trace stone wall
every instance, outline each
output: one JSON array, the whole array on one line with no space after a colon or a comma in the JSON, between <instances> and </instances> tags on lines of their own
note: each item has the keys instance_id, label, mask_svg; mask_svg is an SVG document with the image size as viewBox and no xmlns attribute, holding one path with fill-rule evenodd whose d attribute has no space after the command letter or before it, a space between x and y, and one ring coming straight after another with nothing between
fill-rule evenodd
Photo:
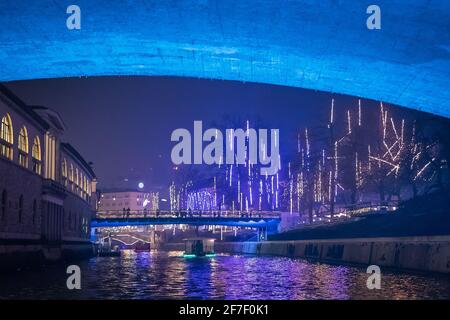
<instances>
[{"instance_id":1,"label":"stone wall","mask_svg":"<svg viewBox=\"0 0 450 320\"><path fill-rule=\"evenodd\" d=\"M0 243L0 272L5 272L24 269L34 269L39 267L46 263L58 261L70 261L92 257L94 253L92 244L88 242L81 242L77 243L73 242L69 243L64 243L60 246L48 246L40 244L36 241L32 244L20 244L16 241L12 244L4 244Z\"/></svg>"},{"instance_id":2,"label":"stone wall","mask_svg":"<svg viewBox=\"0 0 450 320\"><path fill-rule=\"evenodd\" d=\"M426 271L446 273L450 273L450 236L436 236L430 237L386 238L319 240L285 241L249 242L242 242L216 243L216 252L246 254L270 255L296 257L331 263L344 264L374 265L405 270Z\"/></svg>"},{"instance_id":3,"label":"stone wall","mask_svg":"<svg viewBox=\"0 0 450 320\"><path fill-rule=\"evenodd\" d=\"M31 171L19 165L1 157L0 158L0 239L10 238L31 239L36 239L40 238L41 224L41 200L42 178ZM4 211L1 205L2 197L4 191L6 191L6 207ZM19 200L22 195L22 210L20 210Z\"/></svg>"},{"instance_id":4,"label":"stone wall","mask_svg":"<svg viewBox=\"0 0 450 320\"><path fill-rule=\"evenodd\" d=\"M64 212L63 235L63 240L74 240L79 241L81 240L88 241L90 236L90 222L93 215L93 211L88 203L78 196L74 194L68 193L64 201ZM84 220L85 227L83 225L83 218Z\"/></svg>"}]
</instances>

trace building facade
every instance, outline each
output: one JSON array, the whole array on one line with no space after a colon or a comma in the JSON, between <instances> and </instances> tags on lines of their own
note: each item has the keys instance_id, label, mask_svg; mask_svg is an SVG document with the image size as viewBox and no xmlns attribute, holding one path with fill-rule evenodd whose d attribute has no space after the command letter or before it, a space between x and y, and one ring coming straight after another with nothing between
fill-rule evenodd
<instances>
[{"instance_id":1,"label":"building facade","mask_svg":"<svg viewBox=\"0 0 450 320\"><path fill-rule=\"evenodd\" d=\"M60 116L54 111L48 108L27 105L6 87L0 84L0 117L1 121L0 134L0 259L8 264L19 264L25 259L28 264L30 259L59 259L65 255L86 254L91 250L89 225L94 212L96 201L96 177L91 167L70 144L62 142L65 126Z\"/></svg>"},{"instance_id":2,"label":"building facade","mask_svg":"<svg viewBox=\"0 0 450 320\"><path fill-rule=\"evenodd\" d=\"M98 207L99 213L104 214L122 214L125 209L125 213L129 209L130 213L143 213L144 209L149 212L156 211L158 208L159 197L157 193L146 192L132 189L110 189L108 190L102 190L100 200L99 198Z\"/></svg>"}]
</instances>

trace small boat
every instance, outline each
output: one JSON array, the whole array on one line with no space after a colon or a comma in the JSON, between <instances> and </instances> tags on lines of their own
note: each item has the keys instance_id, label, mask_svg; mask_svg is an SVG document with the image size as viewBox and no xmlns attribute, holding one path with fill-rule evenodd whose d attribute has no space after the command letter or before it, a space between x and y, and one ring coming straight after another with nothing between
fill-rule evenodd
<instances>
[{"instance_id":1,"label":"small boat","mask_svg":"<svg viewBox=\"0 0 450 320\"><path fill-rule=\"evenodd\" d=\"M146 242L137 242L139 243L135 244L134 249L135 252L146 252L150 251L150 247L151 249L150 243Z\"/></svg>"},{"instance_id":2,"label":"small boat","mask_svg":"<svg viewBox=\"0 0 450 320\"><path fill-rule=\"evenodd\" d=\"M215 239L205 238L187 238L189 239L184 239L185 245L184 257L204 257L204 256L208 257L215 256L214 243Z\"/></svg>"},{"instance_id":3,"label":"small boat","mask_svg":"<svg viewBox=\"0 0 450 320\"><path fill-rule=\"evenodd\" d=\"M116 246L111 248L112 247L106 248L108 247L100 247L97 253L98 256L105 257L107 256L111 257L116 256L120 256L121 254L120 248L117 246Z\"/></svg>"},{"instance_id":4,"label":"small boat","mask_svg":"<svg viewBox=\"0 0 450 320\"><path fill-rule=\"evenodd\" d=\"M112 239L110 233L108 236L101 239L96 243L96 250L97 256L107 257L108 255L109 257L116 256L120 256L121 254L119 246L113 246L112 243Z\"/></svg>"}]
</instances>

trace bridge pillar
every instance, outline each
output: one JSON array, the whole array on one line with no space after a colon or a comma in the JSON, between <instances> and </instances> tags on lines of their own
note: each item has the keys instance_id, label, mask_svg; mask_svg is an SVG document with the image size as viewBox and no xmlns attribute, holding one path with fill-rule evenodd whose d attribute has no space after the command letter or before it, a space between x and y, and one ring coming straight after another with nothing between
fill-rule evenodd
<instances>
[{"instance_id":1,"label":"bridge pillar","mask_svg":"<svg viewBox=\"0 0 450 320\"><path fill-rule=\"evenodd\" d=\"M96 227L95 229L95 227L91 227L90 234L90 241L94 242L97 241Z\"/></svg>"},{"instance_id":2,"label":"bridge pillar","mask_svg":"<svg viewBox=\"0 0 450 320\"><path fill-rule=\"evenodd\" d=\"M258 230L257 236L258 234L258 241L263 241L267 240L267 228L265 227L264 227L256 229Z\"/></svg>"}]
</instances>

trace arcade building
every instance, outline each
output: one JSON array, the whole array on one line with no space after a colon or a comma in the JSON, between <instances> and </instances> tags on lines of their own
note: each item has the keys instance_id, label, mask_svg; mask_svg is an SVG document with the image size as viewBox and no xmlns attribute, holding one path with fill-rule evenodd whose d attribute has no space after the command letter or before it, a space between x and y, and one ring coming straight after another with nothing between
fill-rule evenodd
<instances>
[{"instance_id":1,"label":"arcade building","mask_svg":"<svg viewBox=\"0 0 450 320\"><path fill-rule=\"evenodd\" d=\"M33 261L52 260L83 255L90 255L92 251L90 240L90 221L95 211L96 201L96 176L91 167L72 145L63 141L65 125L58 113L46 107L27 105L4 85L0 84L0 117L1 121L0 136L0 262L0 268L17 267L21 265L30 265Z\"/></svg>"},{"instance_id":2,"label":"arcade building","mask_svg":"<svg viewBox=\"0 0 450 320\"><path fill-rule=\"evenodd\" d=\"M131 215L142 214L146 211L149 213L153 213L159 209L159 193L142 191L134 189L118 188L113 189L101 189L101 195L98 202L98 211L100 215L108 216L109 215L121 215L128 210Z\"/></svg>"}]
</instances>

